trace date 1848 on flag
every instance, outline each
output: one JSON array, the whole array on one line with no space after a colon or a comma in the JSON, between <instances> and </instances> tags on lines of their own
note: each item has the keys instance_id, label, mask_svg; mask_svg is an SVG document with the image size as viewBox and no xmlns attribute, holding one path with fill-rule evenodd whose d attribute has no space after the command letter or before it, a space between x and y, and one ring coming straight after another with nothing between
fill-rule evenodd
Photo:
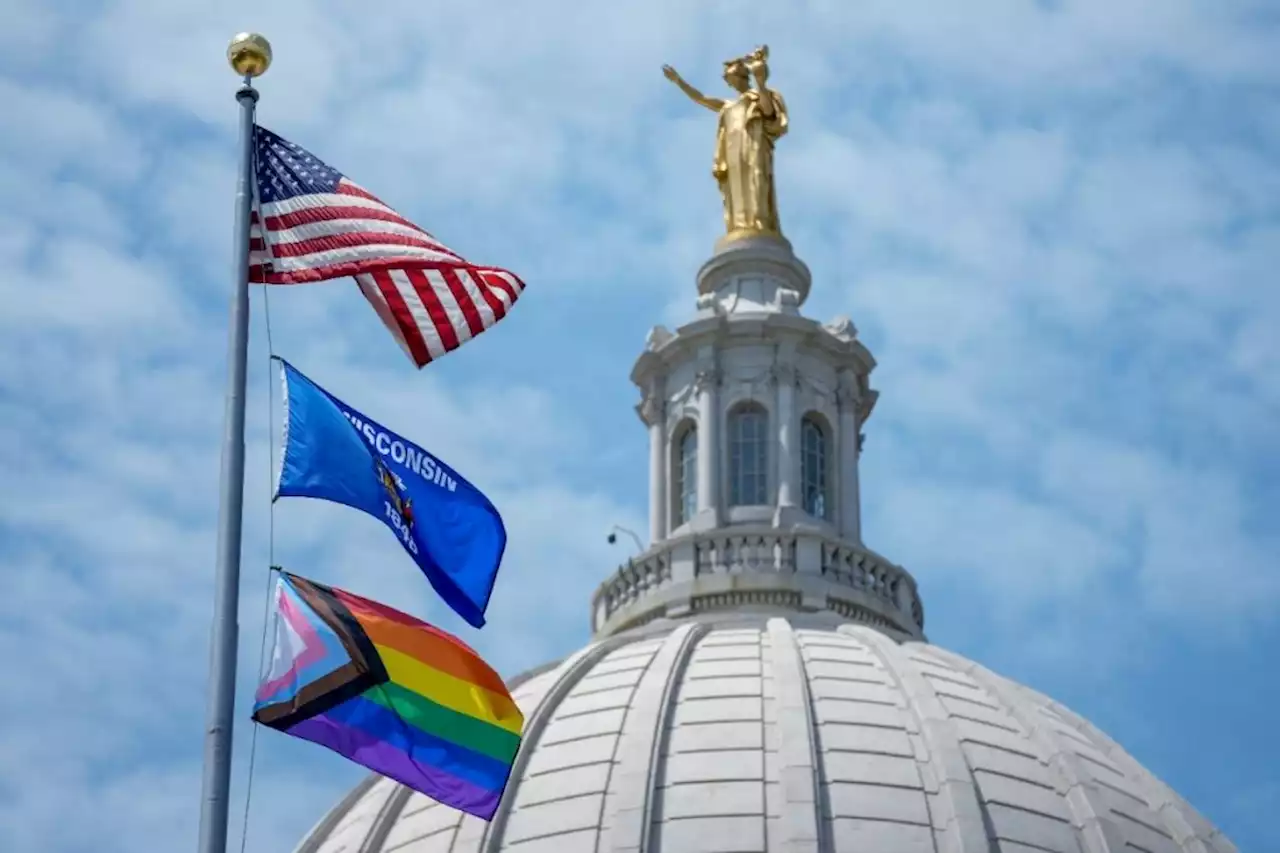
<instances>
[{"instance_id":1,"label":"date 1848 on flag","mask_svg":"<svg viewBox=\"0 0 1280 853\"><path fill-rule=\"evenodd\" d=\"M251 226L250 282L269 284L299 284L351 276L408 356L419 368L463 344L505 317L525 287L517 276L503 269L472 264L306 150L260 126L254 126L254 146L256 197Z\"/></svg>"}]
</instances>

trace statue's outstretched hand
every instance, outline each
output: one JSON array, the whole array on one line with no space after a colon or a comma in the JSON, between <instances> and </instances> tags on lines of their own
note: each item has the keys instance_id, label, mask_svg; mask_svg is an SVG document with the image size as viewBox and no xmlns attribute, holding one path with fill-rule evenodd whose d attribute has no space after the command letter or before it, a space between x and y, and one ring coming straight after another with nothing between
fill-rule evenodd
<instances>
[{"instance_id":1,"label":"statue's outstretched hand","mask_svg":"<svg viewBox=\"0 0 1280 853\"><path fill-rule=\"evenodd\" d=\"M679 82L681 78L677 71L671 65L664 65L662 70L666 78L674 82Z\"/></svg>"}]
</instances>

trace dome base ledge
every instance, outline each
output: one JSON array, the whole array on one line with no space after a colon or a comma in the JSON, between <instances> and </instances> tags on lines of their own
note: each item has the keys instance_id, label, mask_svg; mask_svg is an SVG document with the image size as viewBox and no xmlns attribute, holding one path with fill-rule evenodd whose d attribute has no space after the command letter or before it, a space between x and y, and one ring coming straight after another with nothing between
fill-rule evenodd
<instances>
[{"instance_id":1,"label":"dome base ledge","mask_svg":"<svg viewBox=\"0 0 1280 853\"><path fill-rule=\"evenodd\" d=\"M916 640L924 640L923 632L892 604L869 591L831 582L817 575L756 573L752 574L704 575L651 590L641 599L612 613L596 631L597 638L632 629L658 619L681 619L708 613L731 611L760 614L817 613L829 612L843 620L901 634Z\"/></svg>"}]
</instances>

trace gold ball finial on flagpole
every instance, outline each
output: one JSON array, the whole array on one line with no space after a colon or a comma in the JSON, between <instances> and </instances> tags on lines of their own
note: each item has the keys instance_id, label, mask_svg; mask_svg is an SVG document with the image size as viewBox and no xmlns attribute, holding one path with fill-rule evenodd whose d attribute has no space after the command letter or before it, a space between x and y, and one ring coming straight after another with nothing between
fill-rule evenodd
<instances>
[{"instance_id":1,"label":"gold ball finial on flagpole","mask_svg":"<svg viewBox=\"0 0 1280 853\"><path fill-rule=\"evenodd\" d=\"M228 62L238 75L246 79L260 76L266 72L272 62L272 52L270 44L262 34L244 32L237 35L232 39L227 49Z\"/></svg>"}]
</instances>

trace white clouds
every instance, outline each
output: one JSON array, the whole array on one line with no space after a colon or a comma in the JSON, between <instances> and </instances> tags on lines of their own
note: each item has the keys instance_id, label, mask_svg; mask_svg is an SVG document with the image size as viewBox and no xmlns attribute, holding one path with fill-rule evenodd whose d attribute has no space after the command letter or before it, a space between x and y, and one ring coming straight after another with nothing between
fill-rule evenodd
<instances>
[{"instance_id":1,"label":"white clouds","mask_svg":"<svg viewBox=\"0 0 1280 853\"><path fill-rule=\"evenodd\" d=\"M6 488L0 492L9 596L0 612L0 645L10 651L1 713L8 729L30 740L65 744L56 762L40 761L19 743L0 744L7 773L38 766L37 778L19 783L23 794L0 811L0 833L19 849L81 849L90 830L58 825L68 797L84 815L124 807L135 797L139 808L104 817L95 826L123 851L159 834L175 843L193 827L210 577L219 385L217 376L180 371L168 377L141 370L105 382L71 370L49 395L26 382L27 406L57 408L59 397L78 397L88 416L47 423L6 423ZM571 420L562 431L538 392L490 385L486 395L441 389L425 374L406 396L404 381L373 380L320 362L314 374L367 410L415 435L484 487L507 517L511 543L490 616L502 631L468 635L503 671L512 672L564 653L587 627L585 592L611 562L602 532L615 520L638 524L606 495L581 496L556 485L556 459L584 447ZM456 630L465 630L443 610L383 527L340 507L287 500L277 509L277 560L300 571L388 600ZM265 555L264 539L266 468L262 411L254 405L248 473L241 688L247 692L255 669ZM333 793L325 789L308 798L296 784L272 789L271 767L258 783L261 814L255 844L298 834ZM25 686L37 683L57 686L57 707L31 702ZM81 357L108 358L111 346L78 337ZM199 418L165 411L169 399L184 407L199 400ZM174 790L152 797L147 787L172 785ZM528 609L529 592L539 590L539 607ZM560 585L578 594L555 594Z\"/></svg>"},{"instance_id":2,"label":"white clouds","mask_svg":"<svg viewBox=\"0 0 1280 853\"><path fill-rule=\"evenodd\" d=\"M1166 248L1189 236L1214 237L1225 222L1228 210L1205 170L1190 152L1173 147L1144 147L1139 149L1092 158L1081 178L1075 223L1099 248L1112 251L1151 252Z\"/></svg>"},{"instance_id":3,"label":"white clouds","mask_svg":"<svg viewBox=\"0 0 1280 853\"><path fill-rule=\"evenodd\" d=\"M6 6L6 19L9 24L0 31L0 42L7 57L18 62L31 62L41 56L58 34L60 27L57 13L50 5L39 0L11 0Z\"/></svg>"},{"instance_id":4,"label":"white clouds","mask_svg":"<svg viewBox=\"0 0 1280 853\"><path fill-rule=\"evenodd\" d=\"M171 328L183 322L182 308L170 282L153 263L139 262L99 243L72 238L54 243L46 243L33 250L42 259L0 285L0 295L8 303L1 322L8 326L44 332L56 330L107 337L137 335L141 329Z\"/></svg>"},{"instance_id":5,"label":"white clouds","mask_svg":"<svg viewBox=\"0 0 1280 853\"><path fill-rule=\"evenodd\" d=\"M988 202L998 206L1010 214L1034 213L1059 197L1067 181L1071 158L1068 141L1062 132L1021 126L987 137L963 166L960 175L961 181L977 194L981 193Z\"/></svg>"},{"instance_id":6,"label":"white clouds","mask_svg":"<svg viewBox=\"0 0 1280 853\"><path fill-rule=\"evenodd\" d=\"M1147 603L1177 619L1217 622L1221 617L1270 618L1280 586L1270 556L1280 550L1280 540L1263 525L1250 522L1243 509L1239 485L1219 469L1198 470L1179 465L1148 451L1066 434L1055 440L1046 451L1044 482L1051 493L1098 528L1118 537L1136 529L1140 541L1141 565L1139 576Z\"/></svg>"},{"instance_id":7,"label":"white clouds","mask_svg":"<svg viewBox=\"0 0 1280 853\"><path fill-rule=\"evenodd\" d=\"M1105 575L1116 570L1123 554L1116 543L1057 509L1004 491L971 486L900 488L890 492L881 514L905 529L887 531L888 535L906 545L909 552L900 557L921 573L938 577L948 574L967 583L980 584L1005 614L1020 617L1027 605L1041 601L1075 597L1086 591L1096 590Z\"/></svg>"},{"instance_id":8,"label":"white clouds","mask_svg":"<svg viewBox=\"0 0 1280 853\"><path fill-rule=\"evenodd\" d=\"M224 351L236 87L220 56L235 30L258 27L273 39L277 62L262 84L261 120L322 156L469 256L518 268L531 287L511 318L460 353L415 374L349 283L282 289L271 295L277 350L350 404L430 447L491 495L506 517L511 541L486 631L465 634L507 672L562 654L585 638L588 593L624 555L603 541L612 523L643 529L644 431L596 407L615 395L625 405L627 372L650 323L688 318L695 270L711 248L720 214L708 168L715 125L659 77L663 61L715 92L720 59L767 39L796 125L778 153L783 226L815 274L811 316L851 313L881 362L874 381L884 394L868 432L865 497L871 544L916 572L942 644L1019 639L1013 650L1044 664L1042 687L1082 667L1136 666L1168 631L1208 647L1225 624L1247 633L1274 610L1276 542L1259 520L1275 499L1273 429L1280 412L1280 305L1270 284L1280 263L1279 168L1264 142L1279 113L1254 91L1241 125L1204 107L1276 80L1271 30L1239 24L1246 12L1179 2L1031 4L1000 0L951 7L907 2L517 4L478 13L473 4L275 4L267 8L128 0L63 15L51 5L9 6L1 71L0 189L11 202L0 240L0 537L8 594L0 600L0 650L15 663L0 675L0 739L0 848L20 850L134 849L188 843L195 821ZM278 561L457 628L381 526L342 508L295 500L276 507ZM345 769L266 732L251 850L283 850L327 805ZM256 293L241 686L251 682L260 624L267 486L261 309ZM66 698L52 707L23 701L20 686L38 682ZM30 76L57 58L57 79ZM66 820L68 799L85 821Z\"/></svg>"},{"instance_id":9,"label":"white clouds","mask_svg":"<svg viewBox=\"0 0 1280 853\"><path fill-rule=\"evenodd\" d=\"M821 31L832 41L890 44L920 65L964 80L1007 89L1032 97L1060 89L1102 91L1118 82L1132 82L1131 73L1149 64L1183 68L1216 79L1274 79L1275 66L1269 61L1264 33L1245 24L1253 5L1211 15L1194 0L1131 2L1121 9L1103 0L1080 0L1068 3L1027 3L1016 0L996 0L942 7L930 3L876 0L853 7L827 4L836 21Z\"/></svg>"},{"instance_id":10,"label":"white clouds","mask_svg":"<svg viewBox=\"0 0 1280 853\"><path fill-rule=\"evenodd\" d=\"M110 182L127 181L136 175L140 162L137 141L126 132L109 110L57 87L22 85L0 78L0 100L7 105L0 123L0 149L10 158L21 161L26 169L37 169L48 174L67 167L88 171L96 178Z\"/></svg>"}]
</instances>

